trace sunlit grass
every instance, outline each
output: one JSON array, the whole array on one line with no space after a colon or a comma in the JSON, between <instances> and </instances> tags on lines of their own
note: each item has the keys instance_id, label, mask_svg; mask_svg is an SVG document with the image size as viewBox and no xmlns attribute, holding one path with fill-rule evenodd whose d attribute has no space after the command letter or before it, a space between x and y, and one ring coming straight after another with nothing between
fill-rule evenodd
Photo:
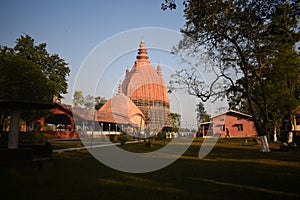
<instances>
[{"instance_id":1,"label":"sunlit grass","mask_svg":"<svg viewBox=\"0 0 300 200\"><path fill-rule=\"evenodd\" d=\"M151 141L150 145L148 141L149 140L145 140L135 144L130 144L119 146L121 148L125 150L130 152L141 153L145 153L155 151L161 148L162 148L167 145L170 141L170 140L155 141Z\"/></svg>"}]
</instances>

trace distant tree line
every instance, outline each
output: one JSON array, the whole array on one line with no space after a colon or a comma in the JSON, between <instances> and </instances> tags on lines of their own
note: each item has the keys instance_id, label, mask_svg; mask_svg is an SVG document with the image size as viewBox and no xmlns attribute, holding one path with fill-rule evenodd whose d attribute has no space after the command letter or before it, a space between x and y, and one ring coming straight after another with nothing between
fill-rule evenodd
<instances>
[{"instance_id":1,"label":"distant tree line","mask_svg":"<svg viewBox=\"0 0 300 200\"><path fill-rule=\"evenodd\" d=\"M86 108L99 110L107 101L105 97L95 96L97 97L91 96L93 95L88 95L84 96L83 91L79 90L75 90L73 96L72 102L73 106Z\"/></svg>"}]
</instances>

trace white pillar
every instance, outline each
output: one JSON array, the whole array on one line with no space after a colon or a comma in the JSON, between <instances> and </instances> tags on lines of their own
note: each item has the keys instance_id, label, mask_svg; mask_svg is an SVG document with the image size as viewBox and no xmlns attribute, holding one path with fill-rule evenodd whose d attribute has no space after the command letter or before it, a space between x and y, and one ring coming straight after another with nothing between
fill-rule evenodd
<instances>
[{"instance_id":1,"label":"white pillar","mask_svg":"<svg viewBox=\"0 0 300 200\"><path fill-rule=\"evenodd\" d=\"M266 152L270 152L269 146L266 134L265 136L263 136L265 143L265 148Z\"/></svg>"},{"instance_id":2,"label":"white pillar","mask_svg":"<svg viewBox=\"0 0 300 200\"><path fill-rule=\"evenodd\" d=\"M287 143L292 143L293 141L293 132L289 132L288 135L287 139Z\"/></svg>"},{"instance_id":3,"label":"white pillar","mask_svg":"<svg viewBox=\"0 0 300 200\"><path fill-rule=\"evenodd\" d=\"M269 146L268 142L267 137L266 135L262 136L258 136L260 137L261 144L261 148L260 151L263 152L270 152Z\"/></svg>"},{"instance_id":4,"label":"white pillar","mask_svg":"<svg viewBox=\"0 0 300 200\"><path fill-rule=\"evenodd\" d=\"M274 142L277 142L277 134L276 127L274 127Z\"/></svg>"},{"instance_id":5,"label":"white pillar","mask_svg":"<svg viewBox=\"0 0 300 200\"><path fill-rule=\"evenodd\" d=\"M277 134L274 134L274 142L277 142Z\"/></svg>"},{"instance_id":6,"label":"white pillar","mask_svg":"<svg viewBox=\"0 0 300 200\"><path fill-rule=\"evenodd\" d=\"M11 116L10 123L10 127L8 141L8 148L11 149L18 148L19 129L19 124L21 112L20 110L11 110L10 113L10 118Z\"/></svg>"},{"instance_id":7,"label":"white pillar","mask_svg":"<svg viewBox=\"0 0 300 200\"><path fill-rule=\"evenodd\" d=\"M265 145L265 141L263 137L265 136L259 136L261 143L261 147L260 151L263 152L267 151L266 150Z\"/></svg>"}]
</instances>

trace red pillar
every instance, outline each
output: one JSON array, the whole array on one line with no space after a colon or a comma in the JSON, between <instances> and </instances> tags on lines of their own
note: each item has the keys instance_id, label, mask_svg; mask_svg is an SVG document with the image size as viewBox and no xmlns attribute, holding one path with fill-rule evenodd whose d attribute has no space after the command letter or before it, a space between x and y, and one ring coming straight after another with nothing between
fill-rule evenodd
<instances>
[{"instance_id":1,"label":"red pillar","mask_svg":"<svg viewBox=\"0 0 300 200\"><path fill-rule=\"evenodd\" d=\"M40 124L40 131L44 131L45 129L45 125L44 127L45 122L45 118L43 117L39 120Z\"/></svg>"}]
</instances>

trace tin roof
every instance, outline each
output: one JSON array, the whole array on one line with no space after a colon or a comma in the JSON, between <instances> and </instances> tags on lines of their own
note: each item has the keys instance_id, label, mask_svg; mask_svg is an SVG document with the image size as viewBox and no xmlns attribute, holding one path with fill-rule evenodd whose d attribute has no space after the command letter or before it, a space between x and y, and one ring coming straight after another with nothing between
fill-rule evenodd
<instances>
[{"instance_id":1,"label":"tin roof","mask_svg":"<svg viewBox=\"0 0 300 200\"><path fill-rule=\"evenodd\" d=\"M225 115L234 114L239 115L250 118L252 118L252 116L248 114L233 110L227 110L227 111L213 116L210 118L220 117L218 116Z\"/></svg>"}]
</instances>

